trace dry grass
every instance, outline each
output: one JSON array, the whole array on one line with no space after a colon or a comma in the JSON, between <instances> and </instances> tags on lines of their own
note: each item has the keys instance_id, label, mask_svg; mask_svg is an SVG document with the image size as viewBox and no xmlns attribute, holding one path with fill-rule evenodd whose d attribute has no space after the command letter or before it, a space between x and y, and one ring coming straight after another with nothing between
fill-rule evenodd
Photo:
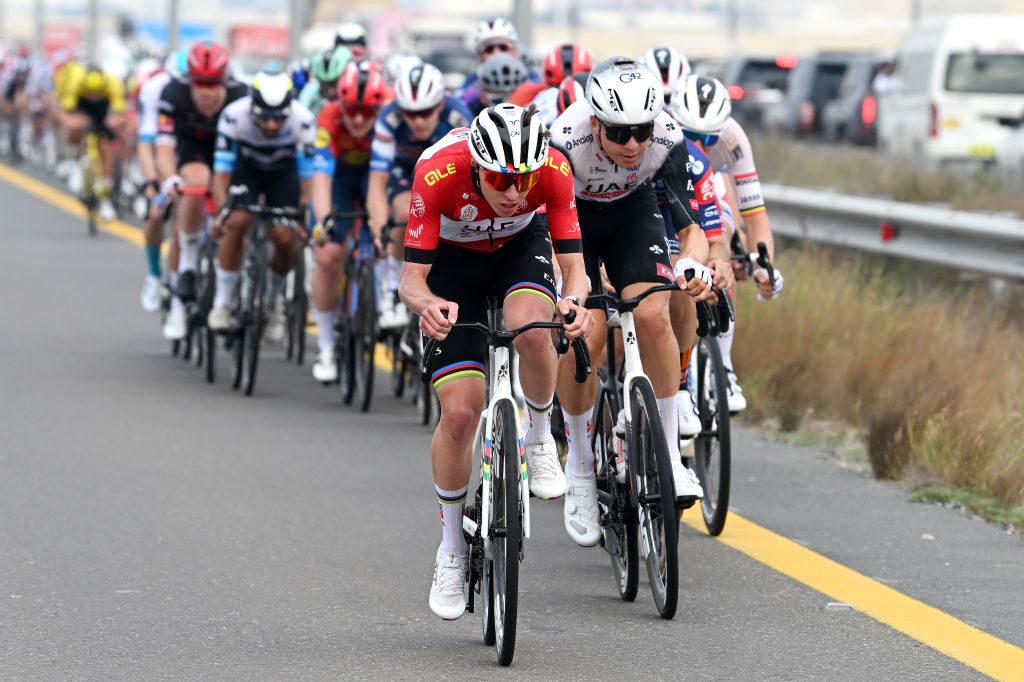
<instances>
[{"instance_id":1,"label":"dry grass","mask_svg":"<svg viewBox=\"0 0 1024 682\"><path fill-rule=\"evenodd\" d=\"M750 400L753 418L778 418L784 430L795 430L805 416L845 420L861 431L874 473L880 478L899 478L909 466L916 466L953 485L981 488L1009 505L1024 504L1024 331L980 291L947 285L923 287L887 272L877 263L809 247L783 252L777 261L786 275L786 294L775 303L756 302L748 286L741 287L734 358Z\"/></svg>"},{"instance_id":2,"label":"dry grass","mask_svg":"<svg viewBox=\"0 0 1024 682\"><path fill-rule=\"evenodd\" d=\"M956 209L969 211L1013 213L1024 219L1024 195L1005 185L998 173L993 171L971 173L927 170L906 160L888 158L871 149L841 147L762 136L751 139L756 152L759 171L763 180L796 186L829 188L844 193L886 197L899 201L949 204Z\"/></svg>"}]
</instances>

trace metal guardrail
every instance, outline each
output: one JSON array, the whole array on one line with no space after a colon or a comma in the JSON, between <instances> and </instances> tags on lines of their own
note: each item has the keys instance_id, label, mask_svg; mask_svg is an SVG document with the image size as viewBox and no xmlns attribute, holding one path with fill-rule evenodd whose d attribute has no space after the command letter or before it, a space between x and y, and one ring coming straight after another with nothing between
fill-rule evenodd
<instances>
[{"instance_id":1,"label":"metal guardrail","mask_svg":"<svg viewBox=\"0 0 1024 682\"><path fill-rule=\"evenodd\" d=\"M771 217L773 233L898 258L954 267L961 270L1024 281L1024 220L924 206L881 199L844 195L829 191L814 190L767 183L762 186Z\"/></svg>"}]
</instances>

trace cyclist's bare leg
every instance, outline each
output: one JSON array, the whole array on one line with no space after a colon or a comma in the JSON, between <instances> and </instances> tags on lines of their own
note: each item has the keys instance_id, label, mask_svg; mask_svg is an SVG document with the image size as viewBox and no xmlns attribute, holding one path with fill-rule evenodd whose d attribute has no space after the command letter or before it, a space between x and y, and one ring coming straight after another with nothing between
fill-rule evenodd
<instances>
[{"instance_id":1,"label":"cyclist's bare leg","mask_svg":"<svg viewBox=\"0 0 1024 682\"><path fill-rule=\"evenodd\" d=\"M289 273L294 265L295 259L295 247L296 233L294 229L285 225L273 225L268 232L268 239L274 246L269 263L270 270L275 274L283 277Z\"/></svg>"},{"instance_id":2,"label":"cyclist's bare leg","mask_svg":"<svg viewBox=\"0 0 1024 682\"><path fill-rule=\"evenodd\" d=\"M576 415L588 412L593 408L597 393L597 383L593 375L581 384L575 382L575 359L572 352L561 357L558 362L557 392L563 411ZM592 311L595 323L593 329L586 339L590 355L595 367L602 365L605 351L607 330L605 312L599 308Z\"/></svg>"},{"instance_id":3,"label":"cyclist's bare leg","mask_svg":"<svg viewBox=\"0 0 1024 682\"><path fill-rule=\"evenodd\" d=\"M175 225L181 241L179 245L180 253L177 270L179 274L195 270L198 263L199 242L205 198L201 196L184 195L175 200ZM210 168L201 162L191 162L183 165L178 171L186 187L208 187L210 183Z\"/></svg>"},{"instance_id":4,"label":"cyclist's bare leg","mask_svg":"<svg viewBox=\"0 0 1024 682\"><path fill-rule=\"evenodd\" d=\"M545 405L550 403L555 389L556 363L557 358L552 341L550 330L536 328L521 335L513 342L520 359L519 376L524 395L535 405ZM513 329L533 322L549 321L553 318L554 310L552 301L548 298L529 294L519 294L507 298L503 305L503 312L506 328Z\"/></svg>"},{"instance_id":5,"label":"cyclist's bare leg","mask_svg":"<svg viewBox=\"0 0 1024 682\"><path fill-rule=\"evenodd\" d=\"M344 246L333 242L329 242L319 247L314 247L314 255L316 263L316 268L312 283L312 299L315 309L322 311L328 311L333 310L337 307L339 298L338 291L338 285L341 275L342 264L345 259L347 251Z\"/></svg>"},{"instance_id":6,"label":"cyclist's bare leg","mask_svg":"<svg viewBox=\"0 0 1024 682\"><path fill-rule=\"evenodd\" d=\"M441 407L441 418L431 441L431 455L434 480L437 486L446 490L458 490L467 486L470 478L473 439L485 399L485 382L476 377L466 377L451 380L436 388Z\"/></svg>"},{"instance_id":7,"label":"cyclist's bare leg","mask_svg":"<svg viewBox=\"0 0 1024 682\"><path fill-rule=\"evenodd\" d=\"M241 266L242 256L242 244L250 223L250 217L247 212L235 210L231 212L224 221L223 226L224 234L219 242L218 253L218 263L223 270L237 272Z\"/></svg>"}]
</instances>

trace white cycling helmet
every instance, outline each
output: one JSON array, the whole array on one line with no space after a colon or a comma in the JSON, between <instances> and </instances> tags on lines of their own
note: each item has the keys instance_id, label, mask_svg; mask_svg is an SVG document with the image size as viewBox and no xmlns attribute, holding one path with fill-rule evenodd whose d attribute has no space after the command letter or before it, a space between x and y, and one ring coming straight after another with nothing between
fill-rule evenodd
<instances>
[{"instance_id":1,"label":"white cycling helmet","mask_svg":"<svg viewBox=\"0 0 1024 682\"><path fill-rule=\"evenodd\" d=\"M286 114L294 97L294 87L290 76L284 73L269 73L265 70L258 73L254 78L250 87L250 92L252 100L252 112L257 115L272 112L281 112Z\"/></svg>"},{"instance_id":2,"label":"white cycling helmet","mask_svg":"<svg viewBox=\"0 0 1024 682\"><path fill-rule=\"evenodd\" d=\"M509 21L503 17L499 17L492 19L479 22L474 38L475 51L479 52L484 45L489 42L496 41L510 42L514 44L518 44L518 34L514 25Z\"/></svg>"},{"instance_id":3,"label":"white cycling helmet","mask_svg":"<svg viewBox=\"0 0 1024 682\"><path fill-rule=\"evenodd\" d=\"M719 134L731 116L731 100L727 88L718 80L709 76L692 75L678 81L672 91L669 105L670 113L685 130L705 134Z\"/></svg>"},{"instance_id":4,"label":"white cycling helmet","mask_svg":"<svg viewBox=\"0 0 1024 682\"><path fill-rule=\"evenodd\" d=\"M533 106L528 109L516 105L504 103L483 110L472 122L469 144L471 156L478 165L487 170L506 173L527 173L540 169L548 158L547 128Z\"/></svg>"},{"instance_id":5,"label":"white cycling helmet","mask_svg":"<svg viewBox=\"0 0 1024 682\"><path fill-rule=\"evenodd\" d=\"M639 125L653 121L661 111L663 101L663 89L659 78L650 68L631 58L619 56L604 60L595 66L588 79L585 91L586 100L593 109L596 117L604 123L614 125Z\"/></svg>"},{"instance_id":6,"label":"white cycling helmet","mask_svg":"<svg viewBox=\"0 0 1024 682\"><path fill-rule=\"evenodd\" d=\"M477 73L479 82L484 92L488 94L503 97L510 94L529 77L528 70L522 60L507 54L496 54L478 66Z\"/></svg>"},{"instance_id":7,"label":"white cycling helmet","mask_svg":"<svg viewBox=\"0 0 1024 682\"><path fill-rule=\"evenodd\" d=\"M402 72L415 66L423 63L422 59L416 55L408 53L396 53L388 57L385 61L383 67L383 73L386 81L390 86L394 86Z\"/></svg>"},{"instance_id":8,"label":"white cycling helmet","mask_svg":"<svg viewBox=\"0 0 1024 682\"><path fill-rule=\"evenodd\" d=\"M647 50L644 54L641 61L654 71L660 75L663 87L667 96L677 81L689 75L691 69L688 59L674 47L654 47Z\"/></svg>"},{"instance_id":9,"label":"white cycling helmet","mask_svg":"<svg viewBox=\"0 0 1024 682\"><path fill-rule=\"evenodd\" d=\"M343 46L357 45L366 46L368 41L367 31L364 27L356 23L349 22L341 24L337 27L335 41L336 45L345 45Z\"/></svg>"},{"instance_id":10,"label":"white cycling helmet","mask_svg":"<svg viewBox=\"0 0 1024 682\"><path fill-rule=\"evenodd\" d=\"M423 111L437 106L443 99L445 94L443 76L438 68L427 63L410 66L402 71L395 85L395 100L401 109L409 111Z\"/></svg>"}]
</instances>

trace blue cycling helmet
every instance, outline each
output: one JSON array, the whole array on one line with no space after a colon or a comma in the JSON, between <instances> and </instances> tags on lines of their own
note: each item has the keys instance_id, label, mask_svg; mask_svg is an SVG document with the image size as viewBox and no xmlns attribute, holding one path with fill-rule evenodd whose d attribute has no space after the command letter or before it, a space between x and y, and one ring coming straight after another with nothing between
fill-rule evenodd
<instances>
[{"instance_id":1,"label":"blue cycling helmet","mask_svg":"<svg viewBox=\"0 0 1024 682\"><path fill-rule=\"evenodd\" d=\"M164 66L167 73L173 78L179 80L185 78L188 73L188 49L180 49L170 54L166 59Z\"/></svg>"}]
</instances>

